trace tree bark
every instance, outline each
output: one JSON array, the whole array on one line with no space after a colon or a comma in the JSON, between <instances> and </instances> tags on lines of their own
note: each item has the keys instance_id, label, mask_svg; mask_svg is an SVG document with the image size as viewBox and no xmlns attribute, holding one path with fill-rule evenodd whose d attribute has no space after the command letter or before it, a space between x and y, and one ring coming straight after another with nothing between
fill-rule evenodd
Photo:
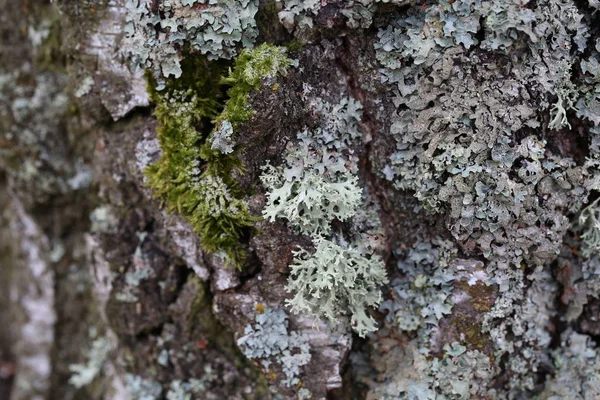
<instances>
[{"instance_id":1,"label":"tree bark","mask_svg":"<svg viewBox=\"0 0 600 400\"><path fill-rule=\"evenodd\" d=\"M596 139L600 131L600 76L582 67L600 57L600 12L596 1L551 0L546 7L566 7L577 15L556 14L552 21L564 21L566 36L558 36L539 0L516 6L497 0L498 8L535 14L537 26L506 13L506 29L490 17L460 14L459 5L396 1L257 1L255 49L261 42L283 47L292 65L263 79L247 93L250 116L233 129L235 154L244 168L231 174L255 222L238 237L245 258L239 269L229 264L220 251L209 251L197 223L160 196L150 180L147 167L166 157L157 97L152 90L153 80L181 83L155 64L144 73L136 72L125 48L130 10L125 0L0 0L0 211L0 399L321 399L572 398L591 399L600 396L600 365L597 356L600 263L585 235L591 225L577 224L579 216L593 215L598 186ZM328 151L326 135L337 130L343 134L345 161L322 159L322 171L338 167L355 177L362 197L351 219L330 218L331 233L320 235L342 247L351 242L369 249L367 259L381 260L387 272L377 307L364 307L378 329L361 338L350 308L336 314L337 327L317 312L295 313L286 305L296 292L289 290L300 247L313 254L320 240L295 228L290 218L262 218L272 195L263 179L267 162L277 168L289 162L289 149L300 144L303 131ZM197 57L231 75L246 42L234 48L235 57L210 60L183 44L164 62L184 61ZM251 356L248 334L260 329L286 343L278 354ZM360 103L357 125L329 126L322 122L354 102ZM479 183L489 191L489 214L472 216L469 206L480 200ZM284 357L301 357L303 351L291 336L308 346L310 357L292 374ZM200 13L228 2L198 1L181 9ZM148 12L164 20L170 11L163 0L148 3ZM207 136L222 120L206 117L194 129ZM220 83L218 100L221 113L235 83ZM508 148L516 154L501 170L496 155ZM440 6L439 17L424 16L422 24L409 22ZM562 100L569 125L557 123ZM557 69L567 59L571 73ZM282 317L272 326L260 319ZM467 17L478 29L463 28ZM156 23L156 39L166 32ZM466 29L460 42L455 30Z\"/></svg>"}]
</instances>

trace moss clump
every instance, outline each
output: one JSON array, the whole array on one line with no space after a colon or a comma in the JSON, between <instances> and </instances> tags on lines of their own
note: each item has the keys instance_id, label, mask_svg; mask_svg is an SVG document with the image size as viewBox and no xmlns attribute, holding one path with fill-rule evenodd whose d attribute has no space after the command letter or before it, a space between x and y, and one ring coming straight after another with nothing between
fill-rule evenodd
<instances>
[{"instance_id":1,"label":"moss clump","mask_svg":"<svg viewBox=\"0 0 600 400\"><path fill-rule=\"evenodd\" d=\"M236 152L225 154L212 148L210 138L212 128L226 120L231 122L234 128L249 119L253 112L247 105L249 91L259 89L261 78L275 76L291 63L285 56L285 50L269 45L263 45L253 51L243 51L227 78L222 78L225 71L224 65L218 62L209 62L200 56L187 56L182 63L183 75L178 79L170 79L163 90L158 91L154 79L149 75L149 90L156 107L155 114L159 122L158 135L162 156L158 162L147 167L145 173L156 197L163 199L169 212L177 211L189 221L200 238L204 249L210 252L222 252L228 262L240 268L245 256L241 240L258 219L252 216L244 199L244 194L233 175L243 173L243 167ZM232 85L227 92L229 98L222 107L225 85Z\"/></svg>"},{"instance_id":2,"label":"moss clump","mask_svg":"<svg viewBox=\"0 0 600 400\"><path fill-rule=\"evenodd\" d=\"M249 120L254 112L248 105L248 97L251 91L260 89L262 79L274 77L278 74L285 74L286 69L291 65L292 61L287 57L285 48L267 44L263 44L253 50L244 50L237 59L235 67L222 82L232 86L227 92L229 97L224 110L216 119L216 124L218 125L226 120L230 122L235 130L241 124Z\"/></svg>"},{"instance_id":3,"label":"moss clump","mask_svg":"<svg viewBox=\"0 0 600 400\"><path fill-rule=\"evenodd\" d=\"M292 40L286 43L285 46L288 50L290 52L296 52L301 50L305 47L305 43L304 43L297 39L292 39Z\"/></svg>"}]
</instances>

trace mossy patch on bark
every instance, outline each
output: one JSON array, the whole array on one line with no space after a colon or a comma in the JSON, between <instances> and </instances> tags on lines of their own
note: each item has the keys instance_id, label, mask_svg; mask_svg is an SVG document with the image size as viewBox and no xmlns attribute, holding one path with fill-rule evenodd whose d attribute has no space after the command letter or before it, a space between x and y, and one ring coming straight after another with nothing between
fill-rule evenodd
<instances>
[{"instance_id":1,"label":"mossy patch on bark","mask_svg":"<svg viewBox=\"0 0 600 400\"><path fill-rule=\"evenodd\" d=\"M183 72L181 78L169 80L163 90L157 90L156 83L149 74L149 91L156 106L155 114L159 122L158 137L163 154L158 162L147 167L146 174L156 197L161 198L170 212L177 211L185 217L200 237L204 249L209 252L220 252L228 263L240 268L245 258L245 251L241 240L247 236L258 218L251 215L244 198L246 194L241 190L235 176L243 174L243 166L235 150L225 153L213 147L211 138L224 122L228 121L234 130L249 119L253 113L247 102L250 91L260 89L261 80L284 72L291 62L285 55L285 49L265 44L253 50L244 50L238 58L234 68L229 70L228 76L224 78L227 64L222 62L209 62L202 56L191 54L182 61Z\"/></svg>"}]
</instances>

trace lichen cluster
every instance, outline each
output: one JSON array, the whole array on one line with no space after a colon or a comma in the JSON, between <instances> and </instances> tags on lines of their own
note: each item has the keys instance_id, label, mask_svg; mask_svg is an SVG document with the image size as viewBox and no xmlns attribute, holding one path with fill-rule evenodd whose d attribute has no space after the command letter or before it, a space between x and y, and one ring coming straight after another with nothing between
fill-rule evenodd
<instances>
[{"instance_id":1,"label":"lichen cluster","mask_svg":"<svg viewBox=\"0 0 600 400\"><path fill-rule=\"evenodd\" d=\"M548 102L537 104L544 93L554 90L553 76L560 80L558 63L547 63L557 71L541 70L534 58L512 63L508 74L502 63L511 61L502 54L496 54L503 62L485 60L484 53L472 52L467 56L462 45L456 46L452 41L454 30L444 42L445 35L421 38L425 43L407 40L440 11L415 14L400 23L416 25L398 29L389 28L380 31L379 60L388 68L384 70L384 79L394 83L395 103L399 108L390 131L397 141L397 149L383 173L399 189L412 190L425 207L432 211L448 211L448 225L455 238L463 243L471 242L479 247L484 255L496 264L519 264L523 259L540 265L554 258L563 235L569 227L568 211L577 209L585 198L585 171L571 160L547 152L544 138L534 133L541 128L538 111L548 110ZM414 66L404 67L397 62L399 55L414 62ZM562 49L556 54L546 54L548 58L564 56ZM484 41L483 48L501 46ZM530 97L527 90L537 94Z\"/></svg>"},{"instance_id":2,"label":"lichen cluster","mask_svg":"<svg viewBox=\"0 0 600 400\"><path fill-rule=\"evenodd\" d=\"M109 353L111 349L111 341L106 337L101 337L95 339L86 355L87 360L85 364L75 364L68 366L72 374L68 383L78 388L84 387L94 381L101 372L107 359Z\"/></svg>"},{"instance_id":3,"label":"lichen cluster","mask_svg":"<svg viewBox=\"0 0 600 400\"><path fill-rule=\"evenodd\" d=\"M465 292L452 269L432 269L427 258L413 262L419 243L407 254L400 255L401 277L392 284L393 296L381 306L392 320L389 327L409 335L417 353L429 355L424 358L401 354L419 377L406 384L411 372L384 373L394 384L373 385L371 394L385 393L386 398L471 398L475 397L512 398L541 392L551 350L553 321L559 314L555 301L561 291L553 276L552 265L563 249L564 237L578 231L583 241L583 257L597 254L597 201L585 206L594 190L598 190L598 129L589 125L598 125L598 40L590 38L591 10L569 1L525 2L485 1L460 1L451 3L435 2L397 12L378 31L375 47L382 81L388 85L395 109L389 132L397 146L380 174L399 190L411 191L428 212L442 214L456 243L469 255L486 259L485 268L470 274L484 277L484 287L499 291L489 306L480 307L477 337L485 342L476 344L465 334L458 342L468 350L455 355L439 353L438 342L456 321L464 294L475 293L473 288ZM455 382L444 385L445 373L429 379L449 355L454 366L470 351L477 351L485 361L486 376L472 375L457 388ZM591 145L586 161L567 157L559 150L562 131L569 136L582 135ZM592 270L586 266L586 278L577 280L575 291L579 311L572 310L571 321L581 313L581 303L597 295ZM582 378L578 377L564 393L578 393L575 398L588 398L593 391L581 390ZM442 255L447 246L434 242L424 253ZM491 380L501 374L508 383L492 388ZM560 363L571 363L562 347L557 353ZM437 307L438 313L427 322L432 307ZM425 385L415 390L415 381ZM559 369L557 379L567 371Z\"/></svg>"},{"instance_id":4,"label":"lichen cluster","mask_svg":"<svg viewBox=\"0 0 600 400\"><path fill-rule=\"evenodd\" d=\"M185 47L206 55L209 60L230 59L237 55L240 47L252 47L258 34L254 17L258 10L258 0L178 0L157 2L145 0L128 0L126 4L128 10L126 30L125 53L131 58L135 66L143 70L151 67L160 89L165 82L164 78L172 77L179 78L183 74L181 50Z\"/></svg>"},{"instance_id":5,"label":"lichen cluster","mask_svg":"<svg viewBox=\"0 0 600 400\"><path fill-rule=\"evenodd\" d=\"M339 323L340 315L351 314L351 326L362 337L378 328L376 322L365 309L378 306L381 301L380 286L387 282L386 273L379 258L364 253L355 247L343 247L332 241L321 238L316 238L314 243L316 251L312 254L303 249L294 253L295 261L291 268L291 277L286 289L294 295L286 303L294 313L303 314L314 314L327 318L333 327Z\"/></svg>"},{"instance_id":6,"label":"lichen cluster","mask_svg":"<svg viewBox=\"0 0 600 400\"><path fill-rule=\"evenodd\" d=\"M300 38L305 38L310 37L316 27L315 21L318 17L320 12L327 4L319 0L280 0L281 5L281 9L278 13L280 23L290 32ZM368 28L372 23L374 14L381 3L403 3L403 0L358 0L339 3L339 15L349 29Z\"/></svg>"},{"instance_id":7,"label":"lichen cluster","mask_svg":"<svg viewBox=\"0 0 600 400\"><path fill-rule=\"evenodd\" d=\"M362 336L376 329L375 321L365 313L365 308L377 306L382 299L378 287L387 281L384 265L379 256L357 243L347 243L340 232L333 232L332 221L347 221L357 214L357 209L362 202L362 191L357 180L358 159L352 150L353 141L361 137L358 126L361 116L361 104L352 98L344 98L336 106L318 99L312 104L321 121L317 128L312 130L306 129L297 134L298 141L286 150L284 164L277 167L265 164L261 179L267 190L267 202L262 215L269 220L284 219L300 233L311 236L315 247L314 254L303 249L294 253L294 261L286 290L294 295L287 303L293 312L314 314L327 318L333 326L338 324L340 315L351 314L353 329Z\"/></svg>"},{"instance_id":8,"label":"lichen cluster","mask_svg":"<svg viewBox=\"0 0 600 400\"><path fill-rule=\"evenodd\" d=\"M43 151L42 143L49 140L60 141L64 134L64 121L69 111L70 104L64 75L33 69L29 63L18 70L8 72L0 71L0 139L5 144L0 147L0 166L5 172L13 187L31 194L31 199L41 204L54 196L87 187L91 177L89 169L82 165L73 166L65 162L61 154ZM57 174L44 174L45 170L57 171Z\"/></svg>"},{"instance_id":9,"label":"lichen cluster","mask_svg":"<svg viewBox=\"0 0 600 400\"><path fill-rule=\"evenodd\" d=\"M450 266L450 262L456 255L456 250L449 241L435 240L431 242L419 242L412 247L398 264L398 268L402 273L402 277L392 281L393 297L381 304L380 310L386 312L388 320L393 322L401 331L417 331L421 334L427 333L428 329L418 329L437 325L442 316L450 314L453 303L451 297L455 275ZM421 342L426 343L428 338L423 338Z\"/></svg>"},{"instance_id":10,"label":"lichen cluster","mask_svg":"<svg viewBox=\"0 0 600 400\"><path fill-rule=\"evenodd\" d=\"M583 400L597 398L600 392L600 367L598 355L597 344L590 336L567 330L561 337L561 347L552 353L552 360L557 372L553 377L546 382L543 392L539 395L539 399L566 399Z\"/></svg>"},{"instance_id":11,"label":"lichen cluster","mask_svg":"<svg viewBox=\"0 0 600 400\"><path fill-rule=\"evenodd\" d=\"M309 363L311 359L309 340L306 335L293 331L289 332L288 323L288 317L283 310L267 308L255 315L255 325L248 324L244 331L244 336L240 337L237 342L249 359L261 359L262 366L268 371L273 361L280 366L285 376L281 383L288 387L300 386L301 368Z\"/></svg>"},{"instance_id":12,"label":"lichen cluster","mask_svg":"<svg viewBox=\"0 0 600 400\"><path fill-rule=\"evenodd\" d=\"M374 386L367 396L367 400L421 399L426 400L483 398L487 395L495 396L487 393L486 385L496 371L489 357L477 350L470 350L456 342L445 346L441 356L432 358L421 353L417 345L414 341L401 346L395 346L390 343L383 342L373 353L379 356L378 369L382 372L378 378L382 383Z\"/></svg>"}]
</instances>

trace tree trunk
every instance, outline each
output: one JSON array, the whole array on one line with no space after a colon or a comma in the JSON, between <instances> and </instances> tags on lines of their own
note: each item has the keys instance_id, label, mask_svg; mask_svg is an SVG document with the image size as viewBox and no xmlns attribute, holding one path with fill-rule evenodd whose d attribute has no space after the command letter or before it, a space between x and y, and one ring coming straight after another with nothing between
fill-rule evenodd
<instances>
[{"instance_id":1,"label":"tree trunk","mask_svg":"<svg viewBox=\"0 0 600 400\"><path fill-rule=\"evenodd\" d=\"M598 196L600 186L600 3L596 0L410 2L402 0L54 0L0 0L0 322L0 399L516 399L600 399L600 363L596 346L600 333L600 230Z\"/></svg>"}]
</instances>

